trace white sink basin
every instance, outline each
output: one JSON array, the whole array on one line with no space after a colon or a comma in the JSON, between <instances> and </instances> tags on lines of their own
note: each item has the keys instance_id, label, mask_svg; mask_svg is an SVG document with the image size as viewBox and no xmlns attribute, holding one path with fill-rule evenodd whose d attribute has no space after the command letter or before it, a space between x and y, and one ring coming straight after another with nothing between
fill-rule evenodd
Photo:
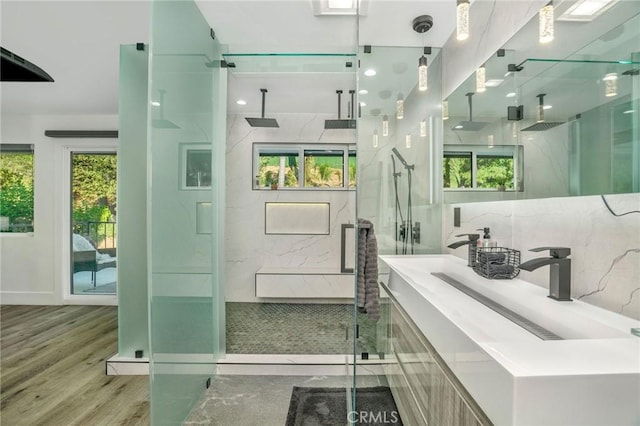
<instances>
[{"instance_id":1,"label":"white sink basin","mask_svg":"<svg viewBox=\"0 0 640 426\"><path fill-rule=\"evenodd\" d=\"M424 255L420 256L379 256L390 269L388 285L396 298L495 424L524 425L607 425L638 424L640 417L640 338L631 334L631 328L640 327L640 322L579 301L560 302L547 297L548 290L522 280L491 280L480 277L462 259L449 255ZM492 300L559 336L565 340L543 340L435 276L433 272L444 273Z\"/></svg>"}]
</instances>

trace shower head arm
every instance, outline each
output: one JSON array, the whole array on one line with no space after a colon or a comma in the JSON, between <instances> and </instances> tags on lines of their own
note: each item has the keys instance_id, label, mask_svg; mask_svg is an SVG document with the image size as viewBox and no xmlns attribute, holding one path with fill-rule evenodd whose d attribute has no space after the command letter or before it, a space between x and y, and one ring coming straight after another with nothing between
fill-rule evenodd
<instances>
[{"instance_id":1,"label":"shower head arm","mask_svg":"<svg viewBox=\"0 0 640 426\"><path fill-rule=\"evenodd\" d=\"M267 90L268 89L260 89L260 90L262 94L262 107L261 118L265 118L265 101Z\"/></svg>"},{"instance_id":2,"label":"shower head arm","mask_svg":"<svg viewBox=\"0 0 640 426\"><path fill-rule=\"evenodd\" d=\"M341 118L341 95L343 91L341 90L336 90L336 92L338 95L338 120L342 119Z\"/></svg>"},{"instance_id":3,"label":"shower head arm","mask_svg":"<svg viewBox=\"0 0 640 426\"><path fill-rule=\"evenodd\" d=\"M394 155L395 154L406 169L410 171L411 170L413 170L415 166L413 165L409 165L395 147L391 149Z\"/></svg>"},{"instance_id":4,"label":"shower head arm","mask_svg":"<svg viewBox=\"0 0 640 426\"><path fill-rule=\"evenodd\" d=\"M474 92L470 92L465 95L466 96L468 97L469 116L469 121L472 122L472 97L474 94Z\"/></svg>"}]
</instances>

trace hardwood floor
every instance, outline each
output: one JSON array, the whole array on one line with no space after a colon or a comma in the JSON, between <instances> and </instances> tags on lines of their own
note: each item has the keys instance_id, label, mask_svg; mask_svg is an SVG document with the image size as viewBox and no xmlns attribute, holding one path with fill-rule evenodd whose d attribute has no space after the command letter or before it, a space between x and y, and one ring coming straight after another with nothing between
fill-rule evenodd
<instances>
[{"instance_id":1,"label":"hardwood floor","mask_svg":"<svg viewBox=\"0 0 640 426\"><path fill-rule=\"evenodd\" d=\"M117 352L117 307L109 306L0 306L0 424L5 425L81 426L150 425L149 400L149 376L105 376L105 360Z\"/></svg>"}]
</instances>

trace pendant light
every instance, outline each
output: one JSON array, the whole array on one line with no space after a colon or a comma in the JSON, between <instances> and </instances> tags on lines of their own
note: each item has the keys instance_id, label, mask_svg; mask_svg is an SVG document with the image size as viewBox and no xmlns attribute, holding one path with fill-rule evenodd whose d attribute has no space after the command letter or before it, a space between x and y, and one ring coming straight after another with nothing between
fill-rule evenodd
<instances>
[{"instance_id":1,"label":"pendant light","mask_svg":"<svg viewBox=\"0 0 640 426\"><path fill-rule=\"evenodd\" d=\"M427 82L427 58L423 55L419 58L418 75L418 87L419 91L426 91L428 87Z\"/></svg>"},{"instance_id":2,"label":"pendant light","mask_svg":"<svg viewBox=\"0 0 640 426\"><path fill-rule=\"evenodd\" d=\"M484 63L483 65L479 67L476 71L476 93L486 92L486 69Z\"/></svg>"},{"instance_id":3,"label":"pendant light","mask_svg":"<svg viewBox=\"0 0 640 426\"><path fill-rule=\"evenodd\" d=\"M396 119L403 119L404 117L404 101L402 93L399 93L397 98L396 105Z\"/></svg>"},{"instance_id":4,"label":"pendant light","mask_svg":"<svg viewBox=\"0 0 640 426\"><path fill-rule=\"evenodd\" d=\"M458 41L466 40L469 36L469 0L457 0L456 15L456 37Z\"/></svg>"},{"instance_id":5,"label":"pendant light","mask_svg":"<svg viewBox=\"0 0 640 426\"><path fill-rule=\"evenodd\" d=\"M418 87L419 91L427 91L427 59L425 55L431 53L431 47L425 47L423 54L419 59L418 68ZM422 15L415 18L412 22L412 28L417 32L424 35L433 25L433 18L429 15ZM424 36L423 38L423 45L424 43Z\"/></svg>"},{"instance_id":6,"label":"pendant light","mask_svg":"<svg viewBox=\"0 0 640 426\"><path fill-rule=\"evenodd\" d=\"M605 83L605 97L612 97L617 95L617 80L618 76L616 72L612 72L605 75L603 79Z\"/></svg>"},{"instance_id":7,"label":"pendant light","mask_svg":"<svg viewBox=\"0 0 640 426\"><path fill-rule=\"evenodd\" d=\"M405 147L407 148L411 148L412 144L412 136L411 134L407 134L405 138Z\"/></svg>"},{"instance_id":8,"label":"pendant light","mask_svg":"<svg viewBox=\"0 0 640 426\"><path fill-rule=\"evenodd\" d=\"M422 119L420 123L420 136L422 137L426 137L427 135L427 124L426 119Z\"/></svg>"},{"instance_id":9,"label":"pendant light","mask_svg":"<svg viewBox=\"0 0 640 426\"><path fill-rule=\"evenodd\" d=\"M447 120L449 117L449 113L448 100L443 100L442 105L442 118L443 120Z\"/></svg>"},{"instance_id":10,"label":"pendant light","mask_svg":"<svg viewBox=\"0 0 640 426\"><path fill-rule=\"evenodd\" d=\"M389 134L389 119L387 115L385 115L383 116L382 125L382 135L383 137L387 137Z\"/></svg>"},{"instance_id":11,"label":"pendant light","mask_svg":"<svg viewBox=\"0 0 640 426\"><path fill-rule=\"evenodd\" d=\"M551 0L547 5L540 9L539 14L539 43L547 43L552 41L554 37L554 8L553 3Z\"/></svg>"},{"instance_id":12,"label":"pendant light","mask_svg":"<svg viewBox=\"0 0 640 426\"><path fill-rule=\"evenodd\" d=\"M373 131L372 143L372 147L374 148L378 148L379 144L379 140L378 131L376 130Z\"/></svg>"}]
</instances>

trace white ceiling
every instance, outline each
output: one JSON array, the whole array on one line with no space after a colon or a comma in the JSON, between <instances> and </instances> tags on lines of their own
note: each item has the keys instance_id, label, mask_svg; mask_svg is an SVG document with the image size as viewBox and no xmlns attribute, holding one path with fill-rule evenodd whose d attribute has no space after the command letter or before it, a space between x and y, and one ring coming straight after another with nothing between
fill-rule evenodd
<instances>
[{"instance_id":1,"label":"white ceiling","mask_svg":"<svg viewBox=\"0 0 640 426\"><path fill-rule=\"evenodd\" d=\"M41 67L54 78L55 83L0 83L3 112L21 114L117 114L119 45L149 42L150 3L145 1L24 1L0 0L1 43L3 47ZM356 44L355 18L351 16L318 17L313 15L311 0L268 1L221 0L213 1L200 0L196 3L222 43L228 44L231 52L352 52ZM442 46L454 28L455 0L370 0L367 15L361 18L359 44L379 46ZM259 88L268 85L267 111L271 104L275 112L279 95L288 94L278 102L290 106L291 99L312 99L325 110L335 111L338 107L334 89L349 85L344 75L316 77L312 88L300 78L297 83L281 75L268 75L237 76L230 79L229 96L230 106L235 105L238 90L245 90L250 109L259 108ZM415 16L428 14L434 17L434 27L423 36L412 30L411 23ZM311 89L318 92L316 97L311 96Z\"/></svg>"}]
</instances>

